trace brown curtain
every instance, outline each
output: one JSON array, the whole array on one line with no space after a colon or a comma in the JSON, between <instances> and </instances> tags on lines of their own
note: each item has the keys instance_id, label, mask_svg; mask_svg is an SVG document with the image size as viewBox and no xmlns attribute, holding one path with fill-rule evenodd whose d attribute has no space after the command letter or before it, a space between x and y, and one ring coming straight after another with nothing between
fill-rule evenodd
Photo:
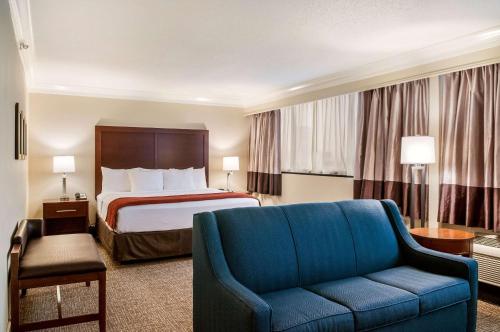
<instances>
[{"instance_id":1,"label":"brown curtain","mask_svg":"<svg viewBox=\"0 0 500 332\"><path fill-rule=\"evenodd\" d=\"M251 116L250 147L249 155L250 155L247 179L247 191L272 195L281 195L281 191L280 134L280 110L273 111L257 114Z\"/></svg>"},{"instance_id":2,"label":"brown curtain","mask_svg":"<svg viewBox=\"0 0 500 332\"><path fill-rule=\"evenodd\" d=\"M354 176L354 198L392 199L398 204L403 215L409 215L409 199L411 176L410 165L400 165L401 136L428 135L429 101L429 79L423 79L362 92L362 106L358 115L357 130L357 145ZM420 203L418 200L413 204L416 217L420 217ZM417 193L419 186L415 186L415 197L420 197Z\"/></svg>"},{"instance_id":3,"label":"brown curtain","mask_svg":"<svg viewBox=\"0 0 500 332\"><path fill-rule=\"evenodd\" d=\"M496 64L448 74L440 77L441 91L440 118L440 189L439 222L496 230L500 231L500 65Z\"/></svg>"}]
</instances>

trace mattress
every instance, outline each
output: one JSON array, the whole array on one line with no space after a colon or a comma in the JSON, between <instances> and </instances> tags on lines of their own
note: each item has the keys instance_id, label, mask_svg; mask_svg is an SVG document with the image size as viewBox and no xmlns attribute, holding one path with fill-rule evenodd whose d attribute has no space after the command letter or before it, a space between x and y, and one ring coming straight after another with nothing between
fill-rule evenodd
<instances>
[{"instance_id":1,"label":"mattress","mask_svg":"<svg viewBox=\"0 0 500 332\"><path fill-rule=\"evenodd\" d=\"M229 208L259 206L259 202L255 199L249 198L228 198L224 199L174 203L131 206L123 207L118 211L116 232L121 233L156 231L164 231L178 229L192 228L193 220L193 215L197 213ZM123 197L141 197L168 196L192 194L217 193L223 191L209 188L205 189L186 191L168 191L141 193L123 192L114 192L102 193L97 196L97 212L100 218L105 221L109 204L115 199Z\"/></svg>"}]
</instances>

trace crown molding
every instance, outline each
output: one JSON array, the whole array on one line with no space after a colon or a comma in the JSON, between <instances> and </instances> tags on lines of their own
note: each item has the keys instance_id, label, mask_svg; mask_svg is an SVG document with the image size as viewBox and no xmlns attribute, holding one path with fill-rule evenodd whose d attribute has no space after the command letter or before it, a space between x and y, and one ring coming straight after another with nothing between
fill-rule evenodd
<instances>
[{"instance_id":1,"label":"crown molding","mask_svg":"<svg viewBox=\"0 0 500 332\"><path fill-rule=\"evenodd\" d=\"M29 93L37 93L82 96L104 98L138 100L239 108L244 109L246 114L267 108L267 104L317 91L393 73L470 53L500 46L500 26L478 32L416 50L401 54L344 71L335 73L314 79L297 83L292 86L276 90L264 96L258 96L244 100L232 98L220 97L205 101L200 101L194 96L122 89L80 86L62 86L56 82L42 83L36 82L34 74L34 58L35 46L33 34L29 0L9 0L11 14L16 40L18 45L22 42L29 45L29 49L19 50L25 73L25 78Z\"/></svg>"},{"instance_id":2,"label":"crown molding","mask_svg":"<svg viewBox=\"0 0 500 332\"><path fill-rule=\"evenodd\" d=\"M32 85L34 77L33 69L34 47L33 33L32 26L30 6L29 0L9 0L10 11L15 37L21 60L24 69L26 85L29 87ZM28 45L28 49L23 49L20 47L21 43Z\"/></svg>"},{"instance_id":3,"label":"crown molding","mask_svg":"<svg viewBox=\"0 0 500 332\"><path fill-rule=\"evenodd\" d=\"M404 53L378 61L370 63L348 70L325 76L307 81L299 82L292 87L288 87L284 89L278 90L262 98L256 98L248 103L245 107L247 112L251 112L259 109L266 104L292 97L345 84L363 80L396 72L467 54L500 46L500 25L496 27L481 31L471 34L416 50Z\"/></svg>"},{"instance_id":4,"label":"crown molding","mask_svg":"<svg viewBox=\"0 0 500 332\"><path fill-rule=\"evenodd\" d=\"M230 108L237 108L243 110L243 105L236 100L222 99L199 100L190 96L182 96L178 94L173 95L155 92L123 89L104 88L100 87L74 86L64 86L53 84L44 84L34 83L29 89L29 93L48 94L101 98L159 102L196 105L209 106L214 106Z\"/></svg>"}]
</instances>

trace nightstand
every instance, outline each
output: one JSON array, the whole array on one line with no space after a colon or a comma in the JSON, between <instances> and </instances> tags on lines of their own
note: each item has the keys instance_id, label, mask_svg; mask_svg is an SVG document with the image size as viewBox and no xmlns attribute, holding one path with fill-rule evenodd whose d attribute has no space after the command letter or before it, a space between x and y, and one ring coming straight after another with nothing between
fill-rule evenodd
<instances>
[{"instance_id":1,"label":"nightstand","mask_svg":"<svg viewBox=\"0 0 500 332\"><path fill-rule=\"evenodd\" d=\"M71 200L63 201L56 199L51 200L44 200L43 205L44 233L46 235L51 235L75 233L87 233L89 226L89 204L88 200Z\"/></svg>"}]
</instances>

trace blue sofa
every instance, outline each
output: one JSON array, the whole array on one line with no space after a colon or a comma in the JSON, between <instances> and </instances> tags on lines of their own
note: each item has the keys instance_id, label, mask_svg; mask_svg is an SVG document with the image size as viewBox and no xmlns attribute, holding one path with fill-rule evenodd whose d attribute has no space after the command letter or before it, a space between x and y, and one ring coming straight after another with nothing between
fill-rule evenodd
<instances>
[{"instance_id":1,"label":"blue sofa","mask_svg":"<svg viewBox=\"0 0 500 332\"><path fill-rule=\"evenodd\" d=\"M316 203L279 206L229 209L195 215L193 230L193 322L195 331L453 331L475 331L477 296L477 263L472 259L433 251L422 247L413 240L403 223L396 205L393 201L354 200L332 203Z\"/></svg>"}]
</instances>

